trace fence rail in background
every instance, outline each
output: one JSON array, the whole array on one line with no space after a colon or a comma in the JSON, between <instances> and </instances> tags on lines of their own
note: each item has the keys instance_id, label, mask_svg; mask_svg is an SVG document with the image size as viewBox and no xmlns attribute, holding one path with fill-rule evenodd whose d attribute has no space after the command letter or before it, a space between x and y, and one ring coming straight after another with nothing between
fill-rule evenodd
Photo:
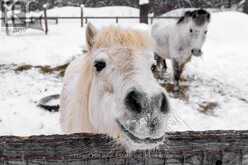
<instances>
[{"instance_id":1,"label":"fence rail in background","mask_svg":"<svg viewBox=\"0 0 248 165\"><path fill-rule=\"evenodd\" d=\"M168 16L163 16L155 17L157 16L150 17L152 16L147 17L129 16L92 16L68 17L46 17L46 12L45 10L45 15L40 17L20 17L17 19L22 20L30 19L35 20L44 20L44 22L45 30L44 28L45 34L48 34L49 29L48 22L50 20L54 20L57 25L59 22L59 20L80 20L81 27L83 27L85 23L86 24L87 24L89 20L106 19L110 19L114 20L118 25L119 21L120 20L125 19L137 19L138 21L142 19L143 20L147 20L148 24L150 23L151 24L153 23L154 19L177 19L180 17ZM8 31L7 35L9 35L9 31L8 28L10 27L8 23L5 23L5 26L7 33ZM6 18L0 18L1 20L5 20L6 22Z\"/></svg>"},{"instance_id":2,"label":"fence rail in background","mask_svg":"<svg viewBox=\"0 0 248 165\"><path fill-rule=\"evenodd\" d=\"M117 19L115 18L122 19L139 19L142 17L134 16L95 16L79 17L72 17L68 16L70 17L47 17L48 21L50 19L55 19L53 20L58 19L58 20L61 19L66 19L64 20L73 19L82 19L80 18L87 19ZM176 19L180 17L170 16L157 16L155 17L146 17L144 18L153 19ZM44 17L30 17L28 18L39 19L44 19ZM27 17L19 17L19 19L27 19ZM5 18L0 18L0 19L4 19Z\"/></svg>"},{"instance_id":3,"label":"fence rail in background","mask_svg":"<svg viewBox=\"0 0 248 165\"><path fill-rule=\"evenodd\" d=\"M60 20L81 20L83 19L86 24L90 19L113 19L117 23L122 19L135 19L140 20L141 18L145 18L151 21L149 21L151 24L154 19L177 19L180 17L170 16L156 16L150 17L152 16L146 17L130 16L94 16L78 17L72 17L68 16L70 17L30 17L28 18L35 19L39 19L46 20L44 19L50 20L54 20L56 21L56 25L59 21ZM17 19L24 20L29 19L26 17L20 17ZM0 19L4 20L6 18L0 18Z\"/></svg>"},{"instance_id":4,"label":"fence rail in background","mask_svg":"<svg viewBox=\"0 0 248 165\"><path fill-rule=\"evenodd\" d=\"M82 28L84 26L84 22L87 23L89 19L114 19L116 23L118 23L120 19L139 19L139 22L142 23L146 23L148 24L150 19L150 23L152 23L154 19L158 19L156 18L163 19L168 19L177 18L175 17L148 17L150 5L148 0L148 3L144 4L140 4L139 7L140 11L140 15L135 17L136 16L97 16L99 17L93 16L84 16L84 12L85 8L83 4L80 5L80 16L76 17L48 17L47 14L48 4L44 4L43 7L43 14L42 14L38 17L30 17L34 20L38 19L41 20L41 19L44 20L45 29L44 30L46 35L48 32L48 20L55 20L57 24L59 20L62 19L79 19L81 22L81 26ZM15 18L15 15L9 16L4 12L4 14L1 19L4 20L6 30L6 34L9 35L9 29L8 31L9 25L8 20L12 20L12 24L13 23ZM24 26L27 22L28 23L25 16L23 17L19 15L16 17L24 23Z\"/></svg>"},{"instance_id":5,"label":"fence rail in background","mask_svg":"<svg viewBox=\"0 0 248 165\"><path fill-rule=\"evenodd\" d=\"M186 4L191 5L189 6L184 6L185 4L186 3L181 4L180 2L182 1L177 1L171 0L163 1L159 0L149 1L148 0L146 4L138 4L139 1L131 1L127 0L119 1L107 0L100 3L97 2L99 1L80 1L80 2L76 0L77 1L68 1L69 3L67 4L73 4L73 2L76 2L77 6L81 8L80 11L80 16L78 17L48 17L46 20L46 14L48 7L54 7L54 1L52 6L51 5L48 1L46 1L39 3L36 1L38 3L39 9L44 11L43 15L45 22L45 29L43 30L47 35L48 31L48 25L47 20L55 20L57 24L60 19L80 19L82 23L80 23L83 28L85 22L86 23L87 23L89 19L114 19L116 23L118 23L120 19L139 19L139 22L144 23L152 23L154 19L165 19L178 18L176 17L149 17L148 14L153 12L155 16L160 15L164 13L177 8L188 7L194 7L201 8L212 7L216 8L216 6L216 4L223 4L217 7L218 8L224 5L225 6L230 8L233 4L235 4L244 9L248 10L248 0L225 0L218 3L217 2L216 0L211 0L208 2L202 1L204 0L199 1L199 0L192 2L194 1L187 1ZM85 5L88 7L92 7L115 6L128 6L137 8L140 10L139 17L125 17L121 16L105 17L84 16ZM6 30L6 34L9 34L8 27L9 29L8 24L5 24ZM6 16L6 12L2 12L5 16ZM0 2L5 2L3 1L0 0ZM3 6L4 5L0 5L2 8Z\"/></svg>"},{"instance_id":6,"label":"fence rail in background","mask_svg":"<svg viewBox=\"0 0 248 165\"><path fill-rule=\"evenodd\" d=\"M135 164L144 165L227 165L248 165L248 131L214 131L194 132L171 132L166 134L165 139L165 143L155 150L143 151L138 151L127 154L124 149L111 138L105 135L82 134L64 135L37 136L27 137L16 137L12 136L0 137L0 164L25 165L35 165L39 164L44 165L48 164L59 165L90 165L106 164L111 165L137 165Z\"/></svg>"}]
</instances>

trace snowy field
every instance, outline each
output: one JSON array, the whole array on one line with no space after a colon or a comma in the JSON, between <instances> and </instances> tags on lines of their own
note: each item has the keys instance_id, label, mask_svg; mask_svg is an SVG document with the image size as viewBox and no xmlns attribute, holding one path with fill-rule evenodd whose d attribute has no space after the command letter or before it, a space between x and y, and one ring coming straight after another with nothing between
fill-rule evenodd
<instances>
[{"instance_id":1,"label":"snowy field","mask_svg":"<svg viewBox=\"0 0 248 165\"><path fill-rule=\"evenodd\" d=\"M171 118L170 126L171 130L204 130L227 129L248 129L248 35L248 15L236 12L223 12L221 13L213 13L206 42L203 49L204 55L200 58L195 58L188 64L183 76L187 79L185 86L185 97L177 99L173 97L169 98L174 117ZM60 21L58 25L53 24L49 25L49 34L45 37L44 32L31 30L6 36L1 30L0 35L0 135L14 135L53 134L61 133L58 120L59 118L59 113L50 113L41 109L36 106L38 100L44 96L52 94L60 93L62 86L62 78L56 74L45 74L34 68L26 71L16 72L13 70L18 66L28 64L34 66L42 65L43 66L48 65L53 67L64 64L76 57L82 55L82 51L85 46L84 28L81 28L79 21ZM110 7L103 9L88 9L88 16L97 16L103 13L107 16L109 15L130 16L137 16L139 12L135 9L126 7L121 7L111 8ZM80 12L79 8L68 8L55 9L48 11L48 15L78 16ZM120 20L120 26L140 28L149 30L149 26L141 25L137 24L137 20ZM100 28L114 22L116 20L91 20L91 22Z\"/></svg>"}]
</instances>

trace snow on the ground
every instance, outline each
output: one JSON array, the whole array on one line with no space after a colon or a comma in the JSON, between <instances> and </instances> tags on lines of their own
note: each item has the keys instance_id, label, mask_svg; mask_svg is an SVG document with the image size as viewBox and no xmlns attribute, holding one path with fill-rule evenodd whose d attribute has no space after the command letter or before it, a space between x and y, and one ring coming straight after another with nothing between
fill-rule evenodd
<instances>
[{"instance_id":1,"label":"snow on the ground","mask_svg":"<svg viewBox=\"0 0 248 165\"><path fill-rule=\"evenodd\" d=\"M30 29L24 32L14 34L7 36L2 32L0 36L0 56L1 54L0 63L3 64L21 64L44 65L60 65L64 63L69 60L73 56L75 56L82 53L84 40L84 30L81 29L79 23L74 23L73 31L71 24L65 23L58 26L54 25L49 25L49 34L45 35L43 31L33 30Z\"/></svg>"},{"instance_id":2,"label":"snow on the ground","mask_svg":"<svg viewBox=\"0 0 248 165\"><path fill-rule=\"evenodd\" d=\"M84 16L138 16L139 14L139 10L135 8L124 6L115 6L113 7L109 7L91 8L85 7L83 8ZM48 10L48 16L60 16L69 17L67 16L74 17L80 17L81 15L81 8L79 7L64 7L60 8L56 8Z\"/></svg>"},{"instance_id":3,"label":"snow on the ground","mask_svg":"<svg viewBox=\"0 0 248 165\"><path fill-rule=\"evenodd\" d=\"M24 136L34 134L53 134L60 133L59 120L59 113L50 113L42 110L36 106L37 102L40 98L51 94L60 92L62 83L62 79L52 75L44 75L35 70L26 71L21 73L15 73L12 68L0 67L0 87L1 91L0 96L0 135L19 135Z\"/></svg>"},{"instance_id":4,"label":"snow on the ground","mask_svg":"<svg viewBox=\"0 0 248 165\"><path fill-rule=\"evenodd\" d=\"M75 20L63 21L59 20L59 24L49 24L49 31L47 37L43 31L28 29L23 32L17 33L13 33L9 36L6 36L3 28L0 32L0 53L1 57L0 60L0 64L9 64L13 63L17 64L24 63L35 65L60 65L65 63L73 57L78 55L82 53L83 48L84 44L84 28L80 28L80 20ZM103 7L101 8L85 8L85 16L138 16L138 10L134 8L128 7ZM66 17L75 16L80 16L80 7L64 7L62 8L57 8L48 10L48 16L68 16ZM115 19L101 20L103 19L95 20L90 20L87 20L96 25L97 28L101 28L104 26L115 23ZM119 24L130 26L137 22L139 20L119 20Z\"/></svg>"},{"instance_id":5,"label":"snow on the ground","mask_svg":"<svg viewBox=\"0 0 248 165\"><path fill-rule=\"evenodd\" d=\"M171 130L198 130L221 129L248 129L248 79L247 75L248 65L248 49L247 45L248 41L248 15L236 12L224 12L222 13L214 13L209 27L209 31L206 42L203 48L204 54L202 58L194 58L187 67L183 77L186 77L189 88L187 92L187 99L180 99L170 98L171 108L176 119L171 120ZM49 65L54 66L63 64L76 56L80 55L84 46L84 28L80 28L80 21L60 21L58 25L49 25L49 33L46 37L43 32L32 30L7 36L2 32L0 32L0 64L6 64L0 68L0 135L17 135L50 134L61 133L58 121L59 114L46 112L36 107L36 103L41 97L60 92L62 85L62 79L54 75L44 75L40 73L35 69L18 73L14 72L10 64L14 64ZM149 28L145 25L139 25L135 24L131 21L121 21L121 26L131 26L135 28L144 30ZM206 103L215 103L217 107L204 113L198 110ZM108 24L102 24L101 20L91 20L100 28ZM68 10L70 14L73 9L60 9L54 13L59 15L60 11ZM125 8L120 12L125 13Z\"/></svg>"},{"instance_id":6,"label":"snow on the ground","mask_svg":"<svg viewBox=\"0 0 248 165\"><path fill-rule=\"evenodd\" d=\"M139 9L131 7L123 6L115 6L107 7L109 6L105 7L95 8L84 7L83 10L83 15L89 17L130 17L139 16ZM81 8L79 7L63 7L59 8L56 8L48 10L47 15L51 17L58 17L56 16L63 17L80 17L81 15ZM107 25L115 23L116 19L106 19L100 18L102 19L88 19L89 22L94 22L98 28L100 28ZM120 19L117 21L121 24L128 24L137 23L140 21L137 19ZM43 14L42 12L38 14Z\"/></svg>"},{"instance_id":7,"label":"snow on the ground","mask_svg":"<svg viewBox=\"0 0 248 165\"><path fill-rule=\"evenodd\" d=\"M139 0L139 5L149 4L149 0Z\"/></svg>"}]
</instances>

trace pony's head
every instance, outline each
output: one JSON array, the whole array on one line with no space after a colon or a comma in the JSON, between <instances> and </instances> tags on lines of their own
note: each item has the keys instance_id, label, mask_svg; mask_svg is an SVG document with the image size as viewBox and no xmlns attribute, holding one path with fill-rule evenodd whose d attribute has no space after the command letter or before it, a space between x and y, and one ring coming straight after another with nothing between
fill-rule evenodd
<instances>
[{"instance_id":1,"label":"pony's head","mask_svg":"<svg viewBox=\"0 0 248 165\"><path fill-rule=\"evenodd\" d=\"M169 108L168 99L164 90L158 83L153 76L151 69L153 62L153 40L146 34L133 30L123 29L116 27L108 27L98 32L91 23L86 28L86 38L88 46L88 68L85 68L90 74L91 81L88 93L89 121L96 132L100 133L104 133L116 138L129 149L145 149L157 146L162 141L167 128L167 123Z\"/></svg>"},{"instance_id":2,"label":"pony's head","mask_svg":"<svg viewBox=\"0 0 248 165\"><path fill-rule=\"evenodd\" d=\"M209 21L210 23L210 14L208 11L201 9L197 10L191 11L186 11L183 16L179 19L177 23L180 27L180 28L183 32L182 31L183 37L187 40L186 42L191 45L189 45L191 49L189 50L191 51L190 53L195 56L200 56L202 53L201 49L206 37Z\"/></svg>"}]
</instances>

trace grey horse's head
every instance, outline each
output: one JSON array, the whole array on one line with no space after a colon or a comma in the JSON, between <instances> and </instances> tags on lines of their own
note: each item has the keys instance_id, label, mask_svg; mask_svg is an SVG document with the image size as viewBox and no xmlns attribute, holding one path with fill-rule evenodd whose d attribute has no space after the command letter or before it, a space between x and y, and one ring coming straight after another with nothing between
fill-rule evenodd
<instances>
[{"instance_id":1,"label":"grey horse's head","mask_svg":"<svg viewBox=\"0 0 248 165\"><path fill-rule=\"evenodd\" d=\"M197 9L199 10L187 11L186 11L182 17L177 21L177 24L181 26L183 28L181 28L184 34L184 37L187 38L188 44L189 42L191 54L195 56L200 56L202 55L202 51L201 49L206 37L206 35L208 31L208 25L210 21L210 13L207 11L203 9Z\"/></svg>"}]
</instances>

